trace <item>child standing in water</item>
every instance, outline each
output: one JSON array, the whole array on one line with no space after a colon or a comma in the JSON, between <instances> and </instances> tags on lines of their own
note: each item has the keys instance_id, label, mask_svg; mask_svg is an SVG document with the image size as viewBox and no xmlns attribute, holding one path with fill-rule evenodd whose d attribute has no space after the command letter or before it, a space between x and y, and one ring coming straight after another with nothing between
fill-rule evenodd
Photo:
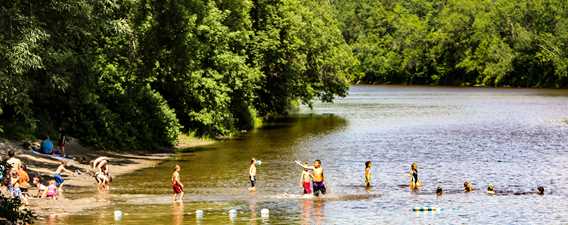
<instances>
[{"instance_id":1,"label":"child standing in water","mask_svg":"<svg viewBox=\"0 0 568 225\"><path fill-rule=\"evenodd\" d=\"M326 193L326 187L324 181L324 172L322 167L321 166L321 161L319 160L315 160L313 166L306 166L302 164L298 161L294 161L299 165L301 166L305 169L312 170L313 184L313 193L315 196L319 196L320 194L325 195Z\"/></svg>"},{"instance_id":2,"label":"child standing in water","mask_svg":"<svg viewBox=\"0 0 568 225\"><path fill-rule=\"evenodd\" d=\"M304 168L304 169L301 174L301 178L300 181L303 188L303 194L312 194L311 185L312 176L307 168ZM304 162L304 166L307 167L309 163L305 162Z\"/></svg>"},{"instance_id":3,"label":"child standing in water","mask_svg":"<svg viewBox=\"0 0 568 225\"><path fill-rule=\"evenodd\" d=\"M416 162L414 162L411 164L410 173L411 179L410 184L409 186L411 190L417 190L421 185L420 180L419 182L418 175L417 166Z\"/></svg>"},{"instance_id":4,"label":"child standing in water","mask_svg":"<svg viewBox=\"0 0 568 225\"><path fill-rule=\"evenodd\" d=\"M255 158L252 158L250 162L249 173L249 177L251 185L251 186L249 189L249 191L253 192L256 191L256 186L255 188L256 182L256 162Z\"/></svg>"},{"instance_id":5,"label":"child standing in water","mask_svg":"<svg viewBox=\"0 0 568 225\"><path fill-rule=\"evenodd\" d=\"M365 186L368 188L372 187L371 186L371 161L366 161L365 164L365 174L364 172L365 180Z\"/></svg>"},{"instance_id":6,"label":"child standing in water","mask_svg":"<svg viewBox=\"0 0 568 225\"><path fill-rule=\"evenodd\" d=\"M177 163L172 174L171 183L172 181L172 186L174 194L173 195L173 201L176 202L181 202L183 198L184 192L183 190L184 186L181 182L180 180L180 176L179 171L180 173L181 168Z\"/></svg>"}]
</instances>

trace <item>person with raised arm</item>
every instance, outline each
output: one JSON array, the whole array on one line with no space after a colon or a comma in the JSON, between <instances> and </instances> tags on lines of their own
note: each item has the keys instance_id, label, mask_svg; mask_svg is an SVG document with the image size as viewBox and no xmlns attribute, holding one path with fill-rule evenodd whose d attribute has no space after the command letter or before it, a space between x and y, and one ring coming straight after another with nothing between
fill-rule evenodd
<instances>
[{"instance_id":1,"label":"person with raised arm","mask_svg":"<svg viewBox=\"0 0 568 225\"><path fill-rule=\"evenodd\" d=\"M317 159L319 160L315 160L313 166L308 166L301 163L300 161L296 160L296 164L297 164L305 169L312 170L313 184L313 193L315 196L319 196L320 194L325 195L326 193L326 187L324 182L325 180L323 168L321 165L321 160Z\"/></svg>"}]
</instances>

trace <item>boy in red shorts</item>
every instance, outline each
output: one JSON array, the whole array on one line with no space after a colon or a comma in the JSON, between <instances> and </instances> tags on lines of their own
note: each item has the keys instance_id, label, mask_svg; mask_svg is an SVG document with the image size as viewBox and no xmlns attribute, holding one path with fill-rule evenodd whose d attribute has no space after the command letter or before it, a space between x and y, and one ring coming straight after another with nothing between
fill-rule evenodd
<instances>
[{"instance_id":1,"label":"boy in red shorts","mask_svg":"<svg viewBox=\"0 0 568 225\"><path fill-rule=\"evenodd\" d=\"M301 174L301 180L300 178L301 185L303 188L303 194L307 195L312 194L311 185L312 176L309 170L310 169L305 168L304 169ZM304 166L308 166L308 162L304 162Z\"/></svg>"},{"instance_id":2,"label":"boy in red shorts","mask_svg":"<svg viewBox=\"0 0 568 225\"><path fill-rule=\"evenodd\" d=\"M181 169L181 168L177 163L172 174L172 179L171 177L172 182L172 186L174 194L173 195L173 201L176 202L182 202L183 196L184 194L183 189L184 187L180 180L180 177L179 172Z\"/></svg>"}]
</instances>

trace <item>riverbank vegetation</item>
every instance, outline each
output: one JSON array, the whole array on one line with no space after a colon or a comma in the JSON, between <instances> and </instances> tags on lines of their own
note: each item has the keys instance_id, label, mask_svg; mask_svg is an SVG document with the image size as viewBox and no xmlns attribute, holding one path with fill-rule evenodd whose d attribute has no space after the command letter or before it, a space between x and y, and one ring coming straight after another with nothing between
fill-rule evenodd
<instances>
[{"instance_id":1,"label":"riverbank vegetation","mask_svg":"<svg viewBox=\"0 0 568 225\"><path fill-rule=\"evenodd\" d=\"M332 101L335 96L346 96L349 82L397 84L419 84L475 86L552 87L568 87L568 9L562 0L519 1L495 0L360 0L353 1L321 0L209 0L202 1L170 0L118 0L106 1L84 0L17 0L0 2L0 77L0 131L2 136L15 138L53 134L60 127L86 144L101 147L138 149L175 145L180 133L192 133L198 136L228 136L258 126L259 119L283 115L300 104L311 104L313 100Z\"/></svg>"},{"instance_id":2,"label":"riverbank vegetation","mask_svg":"<svg viewBox=\"0 0 568 225\"><path fill-rule=\"evenodd\" d=\"M17 0L0 2L0 67L0 128L3 136L19 138L43 134L55 134L59 127L65 128L65 132L81 139L85 144L108 148L126 148L135 149L174 145L180 132L193 132L199 135L221 136L252 128L257 118L285 114L294 101L309 105L313 100L332 101L334 96L346 96L353 65L357 63L341 34L333 6L328 1L306 0L222 0L189 1L183 0L152 1L148 0L119 0L109 1L87 0Z\"/></svg>"},{"instance_id":3,"label":"riverbank vegetation","mask_svg":"<svg viewBox=\"0 0 568 225\"><path fill-rule=\"evenodd\" d=\"M568 87L568 9L564 0L545 0L531 1L509 0L357 0L355 1L333 1L336 8L341 11L338 15L344 37L351 47L359 62L357 69L362 75L358 81L368 83L387 83L482 86L545 87Z\"/></svg>"}]
</instances>

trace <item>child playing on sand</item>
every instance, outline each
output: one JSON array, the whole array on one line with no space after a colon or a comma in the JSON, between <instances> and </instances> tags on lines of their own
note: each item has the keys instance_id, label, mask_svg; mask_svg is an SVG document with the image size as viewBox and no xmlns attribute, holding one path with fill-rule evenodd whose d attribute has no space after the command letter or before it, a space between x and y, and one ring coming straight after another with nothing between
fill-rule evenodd
<instances>
[{"instance_id":1,"label":"child playing on sand","mask_svg":"<svg viewBox=\"0 0 568 225\"><path fill-rule=\"evenodd\" d=\"M50 198L56 200L58 195L57 187L55 179L51 179L48 183L48 185L46 189L44 191L42 195L42 198Z\"/></svg>"},{"instance_id":2,"label":"child playing on sand","mask_svg":"<svg viewBox=\"0 0 568 225\"><path fill-rule=\"evenodd\" d=\"M172 174L172 178L171 179L173 191L174 192L173 197L173 201L176 202L181 202L183 198L184 192L183 190L184 186L181 182L180 180L180 176L179 171L180 173L181 168L177 163Z\"/></svg>"},{"instance_id":3,"label":"child playing on sand","mask_svg":"<svg viewBox=\"0 0 568 225\"><path fill-rule=\"evenodd\" d=\"M409 174L411 178L410 184L409 186L411 190L415 190L418 189L421 185L421 183L418 178L418 171L416 162L413 162L411 165L410 172Z\"/></svg>"},{"instance_id":4,"label":"child playing on sand","mask_svg":"<svg viewBox=\"0 0 568 225\"><path fill-rule=\"evenodd\" d=\"M249 177L251 185L251 186L249 189L249 191L253 192L256 191L256 186L255 188L256 182L256 162L255 158L252 158L250 162L249 173Z\"/></svg>"},{"instance_id":5,"label":"child playing on sand","mask_svg":"<svg viewBox=\"0 0 568 225\"><path fill-rule=\"evenodd\" d=\"M301 174L301 178L300 181L301 185L303 188L303 194L312 194L311 185L312 176L307 168L304 168L304 169ZM308 163L307 162L303 162L304 166L307 167L308 165Z\"/></svg>"},{"instance_id":6,"label":"child playing on sand","mask_svg":"<svg viewBox=\"0 0 568 225\"><path fill-rule=\"evenodd\" d=\"M371 187L371 161L366 161L365 164L365 174L364 172L365 180L365 185L367 188Z\"/></svg>"},{"instance_id":7,"label":"child playing on sand","mask_svg":"<svg viewBox=\"0 0 568 225\"><path fill-rule=\"evenodd\" d=\"M325 195L326 193L326 187L324 181L324 172L322 167L321 166L321 161L319 160L315 160L313 166L307 166L302 164L298 161L294 161L299 165L301 166L305 169L312 170L313 184L313 193L315 196L319 196L320 194Z\"/></svg>"},{"instance_id":8,"label":"child playing on sand","mask_svg":"<svg viewBox=\"0 0 568 225\"><path fill-rule=\"evenodd\" d=\"M75 174L71 171L67 169L66 170L67 163L66 161L62 161L54 173L54 175L53 176L59 189L58 191L61 192L63 191L63 184L64 180L61 175L64 172L66 172L73 175L74 176Z\"/></svg>"},{"instance_id":9,"label":"child playing on sand","mask_svg":"<svg viewBox=\"0 0 568 225\"><path fill-rule=\"evenodd\" d=\"M37 189L37 193L36 193L35 197L40 198L47 187L41 183L41 181L40 177L37 177L37 176L33 178L33 183Z\"/></svg>"}]
</instances>

